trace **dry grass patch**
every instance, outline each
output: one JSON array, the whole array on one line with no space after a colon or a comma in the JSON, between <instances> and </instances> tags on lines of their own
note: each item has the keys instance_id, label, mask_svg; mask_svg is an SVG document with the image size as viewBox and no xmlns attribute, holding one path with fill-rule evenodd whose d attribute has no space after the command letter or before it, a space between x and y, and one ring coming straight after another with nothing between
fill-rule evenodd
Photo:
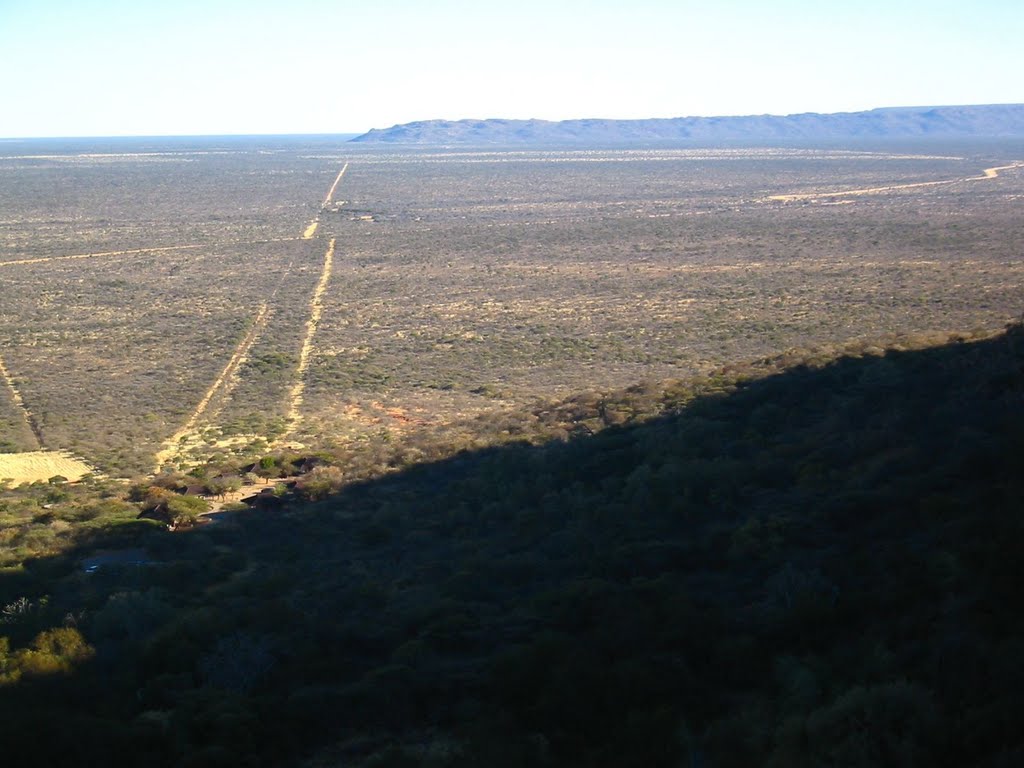
<instances>
[{"instance_id":1,"label":"dry grass patch","mask_svg":"<svg viewBox=\"0 0 1024 768\"><path fill-rule=\"evenodd\" d=\"M9 480L15 485L47 480L55 476L61 476L70 481L80 480L85 475L93 473L94 469L82 461L58 452L44 451L9 454L0 454L0 481Z\"/></svg>"}]
</instances>

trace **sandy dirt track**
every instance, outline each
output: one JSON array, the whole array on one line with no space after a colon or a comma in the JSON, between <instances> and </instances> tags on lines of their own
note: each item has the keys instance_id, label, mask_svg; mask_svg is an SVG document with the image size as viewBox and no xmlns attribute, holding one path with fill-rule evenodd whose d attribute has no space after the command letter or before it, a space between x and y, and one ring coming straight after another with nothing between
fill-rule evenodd
<instances>
[{"instance_id":1,"label":"sandy dirt track","mask_svg":"<svg viewBox=\"0 0 1024 768\"><path fill-rule=\"evenodd\" d=\"M228 245L255 245L279 242L290 242L302 238L287 237L255 240L229 240L216 243L192 244L133 249L54 256L0 261L0 268L10 266L29 265L56 261L98 258L196 249L205 248L215 249L219 246Z\"/></svg>"},{"instance_id":2,"label":"sandy dirt track","mask_svg":"<svg viewBox=\"0 0 1024 768\"><path fill-rule=\"evenodd\" d=\"M327 194L321 206L322 209L327 207L331 202L338 185L348 168L349 163L345 163L339 172Z\"/></svg>"},{"instance_id":3,"label":"sandy dirt track","mask_svg":"<svg viewBox=\"0 0 1024 768\"><path fill-rule=\"evenodd\" d=\"M815 193L801 193L769 196L767 200L781 201L785 202L836 197L878 194L898 190L959 183L997 178L1000 171L1009 170L1024 167L1024 163L1015 163L1007 165L984 169L980 176L923 182L842 191Z\"/></svg>"},{"instance_id":4,"label":"sandy dirt track","mask_svg":"<svg viewBox=\"0 0 1024 768\"><path fill-rule=\"evenodd\" d=\"M32 258L0 262L0 267L35 264L53 261L83 259L125 255L134 255L144 253L194 249L205 247L201 245L179 245L153 248L146 248L68 255Z\"/></svg>"},{"instance_id":5,"label":"sandy dirt track","mask_svg":"<svg viewBox=\"0 0 1024 768\"><path fill-rule=\"evenodd\" d=\"M978 180L996 178L998 177L999 171L1008 170L1024 167L1024 163L1014 163L1008 165L989 168L984 170L982 176L969 178L965 180Z\"/></svg>"},{"instance_id":6,"label":"sandy dirt track","mask_svg":"<svg viewBox=\"0 0 1024 768\"><path fill-rule=\"evenodd\" d=\"M43 448L43 440L41 430L34 416L26 406L20 392L17 387L15 382L1 357L0 358L0 378L9 390L12 401L21 413L35 440L38 448ZM1 473L0 477L5 477Z\"/></svg>"},{"instance_id":7,"label":"sandy dirt track","mask_svg":"<svg viewBox=\"0 0 1024 768\"><path fill-rule=\"evenodd\" d=\"M292 432L300 421L300 409L305 388L305 374L308 368L314 339L323 310L322 299L330 280L332 270L335 245L335 239L331 238L327 250L321 275L310 301L310 315L306 325L306 332L300 353L296 376L296 382L292 388L289 397L288 418Z\"/></svg>"},{"instance_id":8,"label":"sandy dirt track","mask_svg":"<svg viewBox=\"0 0 1024 768\"><path fill-rule=\"evenodd\" d=\"M245 360L249 351L259 336L266 322L268 314L268 306L265 302L260 308L249 331L236 348L230 359L183 426L164 443L162 450L157 453L155 459L157 472L180 451L180 442L194 432L197 424L205 412L214 396L226 388L233 374Z\"/></svg>"},{"instance_id":9,"label":"sandy dirt track","mask_svg":"<svg viewBox=\"0 0 1024 768\"><path fill-rule=\"evenodd\" d=\"M348 167L346 162L340 170L328 192L321 205L320 211L314 219L308 225L302 236L304 240L312 239L315 235L319 224L320 214L331 203L334 194L338 186Z\"/></svg>"}]
</instances>

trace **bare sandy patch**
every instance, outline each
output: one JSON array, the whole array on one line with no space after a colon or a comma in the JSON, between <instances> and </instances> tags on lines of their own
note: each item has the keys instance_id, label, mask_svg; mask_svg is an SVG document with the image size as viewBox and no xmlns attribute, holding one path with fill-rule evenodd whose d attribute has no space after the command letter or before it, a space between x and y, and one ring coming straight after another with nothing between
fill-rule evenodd
<instances>
[{"instance_id":1,"label":"bare sandy patch","mask_svg":"<svg viewBox=\"0 0 1024 768\"><path fill-rule=\"evenodd\" d=\"M96 471L83 461L62 453L49 451L35 451L15 454L0 454L0 481L11 480L13 485L43 481L59 475L73 482L79 480L85 475Z\"/></svg>"}]
</instances>

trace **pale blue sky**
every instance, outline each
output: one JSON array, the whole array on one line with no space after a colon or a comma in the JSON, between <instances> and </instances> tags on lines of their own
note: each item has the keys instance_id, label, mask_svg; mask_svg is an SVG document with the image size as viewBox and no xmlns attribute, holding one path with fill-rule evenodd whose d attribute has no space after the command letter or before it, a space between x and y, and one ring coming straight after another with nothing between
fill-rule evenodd
<instances>
[{"instance_id":1,"label":"pale blue sky","mask_svg":"<svg viewBox=\"0 0 1024 768\"><path fill-rule=\"evenodd\" d=\"M622 118L849 111L885 106L1024 102L1024 0L847 0L699 0L578 1L348 0L0 0L0 137L170 134L355 132L428 118Z\"/></svg>"}]
</instances>

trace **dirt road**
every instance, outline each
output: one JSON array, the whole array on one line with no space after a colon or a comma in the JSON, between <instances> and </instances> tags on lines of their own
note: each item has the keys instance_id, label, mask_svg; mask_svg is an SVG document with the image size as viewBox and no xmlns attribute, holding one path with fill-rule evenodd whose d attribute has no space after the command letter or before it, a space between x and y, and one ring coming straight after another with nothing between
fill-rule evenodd
<instances>
[{"instance_id":1,"label":"dirt road","mask_svg":"<svg viewBox=\"0 0 1024 768\"><path fill-rule=\"evenodd\" d=\"M318 228L320 215L327 206L331 203L334 194L339 184L347 169L349 164L345 163L339 172L322 203L320 210L315 218L309 224L302 235L302 239L307 240L313 238Z\"/></svg>"},{"instance_id":2,"label":"dirt road","mask_svg":"<svg viewBox=\"0 0 1024 768\"><path fill-rule=\"evenodd\" d=\"M205 247L202 245L193 244L189 245L182 245L151 248L144 248L102 252L33 258L7 261L0 262L0 267L44 263L54 261L84 259L124 255L134 255L143 253L195 249Z\"/></svg>"},{"instance_id":3,"label":"dirt road","mask_svg":"<svg viewBox=\"0 0 1024 768\"><path fill-rule=\"evenodd\" d=\"M300 407L302 403L305 386L305 374L308 368L314 339L323 311L322 298L326 290L331 276L335 243L335 239L331 238L327 250L321 275L310 301L310 315L306 325L306 332L300 354L296 374L297 379L289 395L288 419L291 426L289 432L293 432L300 421Z\"/></svg>"},{"instance_id":4,"label":"dirt road","mask_svg":"<svg viewBox=\"0 0 1024 768\"><path fill-rule=\"evenodd\" d=\"M157 453L155 459L157 472L180 451L180 443L194 431L199 420L206 410L214 396L224 388L226 383L243 362L266 322L268 311L268 304L263 302L247 334L237 346L228 362L205 394L184 425L165 442L162 450Z\"/></svg>"},{"instance_id":5,"label":"dirt road","mask_svg":"<svg viewBox=\"0 0 1024 768\"><path fill-rule=\"evenodd\" d=\"M970 178L966 180L977 180L997 178L1000 171L1014 169L1024 167L1024 163L1018 163L1020 162L1012 164L985 169L982 176Z\"/></svg>"},{"instance_id":6,"label":"dirt road","mask_svg":"<svg viewBox=\"0 0 1024 768\"><path fill-rule=\"evenodd\" d=\"M931 186L944 185L997 178L1000 171L1009 170L1024 167L1024 163L1017 163L984 169L981 175L971 177L896 185L831 192L809 193L802 193L768 196L768 200L782 201L787 202L791 201L877 194L898 190Z\"/></svg>"},{"instance_id":7,"label":"dirt road","mask_svg":"<svg viewBox=\"0 0 1024 768\"><path fill-rule=\"evenodd\" d=\"M27 407L15 382L1 357L0 358L0 378L9 390L12 401L20 412L36 443L36 447L40 449L44 447L42 432L33 414Z\"/></svg>"},{"instance_id":8,"label":"dirt road","mask_svg":"<svg viewBox=\"0 0 1024 768\"><path fill-rule=\"evenodd\" d=\"M325 198L321 206L321 209L326 208L331 202L337 187L348 168L349 164L346 162L340 170Z\"/></svg>"},{"instance_id":9,"label":"dirt road","mask_svg":"<svg viewBox=\"0 0 1024 768\"><path fill-rule=\"evenodd\" d=\"M87 253L0 261L0 268L4 267L45 263L56 261L111 257L115 256L144 254L206 248L214 248L225 245L257 245L278 242L290 242L301 238L288 237L253 240L229 240L214 244L208 243L167 246Z\"/></svg>"}]
</instances>

